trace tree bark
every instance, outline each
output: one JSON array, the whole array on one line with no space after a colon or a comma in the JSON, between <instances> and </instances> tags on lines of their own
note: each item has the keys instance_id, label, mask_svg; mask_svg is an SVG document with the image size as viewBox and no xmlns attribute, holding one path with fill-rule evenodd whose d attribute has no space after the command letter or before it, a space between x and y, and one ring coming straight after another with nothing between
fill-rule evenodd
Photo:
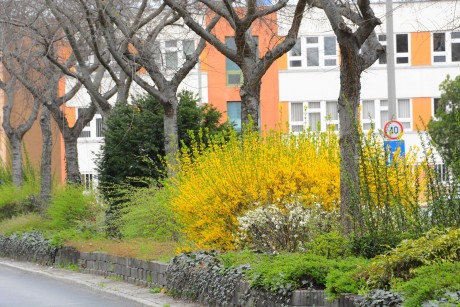
<instances>
[{"instance_id":1,"label":"tree bark","mask_svg":"<svg viewBox=\"0 0 460 307\"><path fill-rule=\"evenodd\" d=\"M43 106L40 120L40 124L42 135L42 146L41 169L41 197L46 205L49 201L51 193L52 180L51 173L51 165L52 143L52 135L49 110Z\"/></svg>"},{"instance_id":2,"label":"tree bark","mask_svg":"<svg viewBox=\"0 0 460 307\"><path fill-rule=\"evenodd\" d=\"M22 158L22 146L21 137L20 137L15 133L13 133L9 135L8 136L10 143L11 149L11 153L13 178L13 184L17 187L21 187L23 182Z\"/></svg>"},{"instance_id":3,"label":"tree bark","mask_svg":"<svg viewBox=\"0 0 460 307\"><path fill-rule=\"evenodd\" d=\"M241 114L242 124L246 126L251 123L256 131L258 129L259 111L260 100L261 86L261 81L249 82L252 80L244 80L242 85L240 89L241 105ZM248 73L244 75L249 75Z\"/></svg>"},{"instance_id":4,"label":"tree bark","mask_svg":"<svg viewBox=\"0 0 460 307\"><path fill-rule=\"evenodd\" d=\"M65 134L64 137L65 148L66 170L66 182L72 184L81 185L82 181L81 180L81 174L79 169L78 158L77 138L70 134Z\"/></svg>"},{"instance_id":5,"label":"tree bark","mask_svg":"<svg viewBox=\"0 0 460 307\"><path fill-rule=\"evenodd\" d=\"M352 35L345 34L338 38L341 52L340 82L341 84L338 102L339 106L340 134L339 146L341 155L340 166L340 181L341 215L342 225L348 234L356 230L355 223L359 223L360 219L360 190L359 167L359 156L360 138L358 126L359 125L358 118L359 118L358 109L360 98L361 85L360 80L362 69L362 62L359 56L359 47Z\"/></svg>"},{"instance_id":6,"label":"tree bark","mask_svg":"<svg viewBox=\"0 0 460 307\"><path fill-rule=\"evenodd\" d=\"M360 96L361 85L360 81L361 73L375 62L384 49L377 40L374 28L382 22L374 14L370 6L369 0L358 0L356 10L351 10L347 3L328 0L311 1L313 6L323 9L337 37L341 52L340 79L339 107L340 135L339 143L341 156L340 169L340 187L341 193L340 200L341 222L344 232L349 235L353 232L359 236L359 227L363 222L360 210L360 197L359 158L360 154L359 115L358 111ZM354 32L348 26L343 16L359 27Z\"/></svg>"},{"instance_id":7,"label":"tree bark","mask_svg":"<svg viewBox=\"0 0 460 307\"><path fill-rule=\"evenodd\" d=\"M177 164L176 157L177 152L178 148L178 138L177 115L178 102L176 95L172 94L167 102L163 102L162 104L164 108L164 142L168 174L169 177L174 174L175 165Z\"/></svg>"}]
</instances>

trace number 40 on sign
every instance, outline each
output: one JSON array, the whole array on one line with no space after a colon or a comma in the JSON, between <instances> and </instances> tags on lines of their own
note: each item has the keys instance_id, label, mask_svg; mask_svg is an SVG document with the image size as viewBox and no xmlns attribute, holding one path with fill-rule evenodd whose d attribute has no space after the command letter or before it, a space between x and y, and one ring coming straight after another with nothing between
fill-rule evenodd
<instances>
[{"instance_id":1,"label":"number 40 on sign","mask_svg":"<svg viewBox=\"0 0 460 307\"><path fill-rule=\"evenodd\" d=\"M384 127L384 131L385 137L391 140L397 140L401 138L403 134L403 126L401 122L394 120L390 120L392 121L387 122Z\"/></svg>"}]
</instances>

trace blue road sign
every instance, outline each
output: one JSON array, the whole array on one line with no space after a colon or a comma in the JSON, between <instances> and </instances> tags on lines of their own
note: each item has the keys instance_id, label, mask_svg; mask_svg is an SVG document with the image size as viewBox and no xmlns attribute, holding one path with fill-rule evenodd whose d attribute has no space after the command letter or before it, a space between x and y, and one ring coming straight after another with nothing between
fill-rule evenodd
<instances>
[{"instance_id":1,"label":"blue road sign","mask_svg":"<svg viewBox=\"0 0 460 307\"><path fill-rule=\"evenodd\" d=\"M388 163L391 163L393 160L394 155L397 150L399 149L399 154L400 156L404 156L405 154L405 144L404 140L391 140L387 141L384 141L384 146L385 150L390 150Z\"/></svg>"}]
</instances>

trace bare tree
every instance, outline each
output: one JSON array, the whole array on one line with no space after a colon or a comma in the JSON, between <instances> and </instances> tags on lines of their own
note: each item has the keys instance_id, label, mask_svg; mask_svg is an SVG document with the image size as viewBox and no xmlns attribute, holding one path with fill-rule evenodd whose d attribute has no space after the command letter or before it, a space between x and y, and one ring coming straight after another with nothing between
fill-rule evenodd
<instances>
[{"instance_id":1,"label":"bare tree","mask_svg":"<svg viewBox=\"0 0 460 307\"><path fill-rule=\"evenodd\" d=\"M357 5L352 1L310 0L309 5L322 9L325 13L337 38L340 48L341 63L340 68L340 91L338 101L339 107L341 165L340 169L341 199L341 212L342 226L347 233L358 231L361 219L360 206L360 186L359 171L360 139L358 125L361 84L361 73L368 68L385 52L385 48L380 44L374 31L375 27L381 24L380 20L376 18L368 0L357 0ZM351 29L350 22L354 25L355 31Z\"/></svg>"},{"instance_id":2,"label":"bare tree","mask_svg":"<svg viewBox=\"0 0 460 307\"><path fill-rule=\"evenodd\" d=\"M10 144L13 176L13 184L17 187L22 187L23 181L23 162L22 143L25 133L30 130L37 117L40 105L39 100L27 101L30 97L24 89L19 88L15 77L7 77L0 81L0 88L5 92L6 102L3 108L2 126L8 138ZM22 122L13 125L12 120L13 111L15 104L18 111L20 107L24 113L30 113L25 115ZM1 77L5 77L6 73L4 71Z\"/></svg>"},{"instance_id":3,"label":"bare tree","mask_svg":"<svg viewBox=\"0 0 460 307\"><path fill-rule=\"evenodd\" d=\"M41 192L40 194L43 201L44 199L44 204L48 204L51 196L52 182L52 173L51 169L52 165L51 157L52 153L52 139L51 118L49 110L46 108L42 108L42 111L40 119L40 124L42 135L42 153L40 169L41 171Z\"/></svg>"},{"instance_id":4,"label":"bare tree","mask_svg":"<svg viewBox=\"0 0 460 307\"><path fill-rule=\"evenodd\" d=\"M75 58L70 54L66 53L64 37L61 33L61 29L46 12L43 6L36 5L35 10L29 10L26 15L20 15L23 7L13 2L14 6L3 7L1 18L2 24L9 30L4 32L8 37L8 42L26 42L28 47L28 54L19 49L9 48L3 50L3 59L9 59L3 62L10 75L20 82L34 98L49 110L63 137L66 156L66 181L79 184L81 180L78 164L77 140L83 128L93 117L97 109L93 103L89 102L90 107L83 111L75 123L71 123L61 107L76 95L82 86L78 79L71 86L67 85L68 90L64 89L62 81L64 77L63 69L68 71L77 70ZM85 68L89 74L94 73L92 81L95 86L99 87L104 73L104 68L100 65L95 64ZM48 158L47 153L42 153L43 170L48 170ZM43 182L43 194L47 194L52 182ZM42 174L42 178L51 178L51 175ZM107 95L113 95L116 91L112 91ZM43 118L46 121L46 111ZM42 125L45 132L48 130ZM45 146L49 140L45 140ZM11 43L8 46L15 46Z\"/></svg>"},{"instance_id":5,"label":"bare tree","mask_svg":"<svg viewBox=\"0 0 460 307\"><path fill-rule=\"evenodd\" d=\"M97 18L94 13L96 7L84 0L44 0L47 13L53 17L53 21L65 39L65 43L59 46L65 50L65 58L61 52L45 53L49 60L58 67L71 82L82 84L105 119L109 116L113 106L109 100L115 95L117 103L123 103L127 101L132 80L130 74L126 74L112 59L102 38L102 34L98 29L96 24ZM52 47L55 41L48 39L47 48ZM125 52L129 45L123 44L120 51ZM98 78L94 78L95 66L100 74ZM70 60L74 61L72 65L63 65Z\"/></svg>"},{"instance_id":6,"label":"bare tree","mask_svg":"<svg viewBox=\"0 0 460 307\"><path fill-rule=\"evenodd\" d=\"M114 1L94 0L97 6L98 26L104 37L111 54L126 74L131 74L131 78L143 89L158 100L164 108L164 135L165 151L169 164L175 164L174 156L178 148L177 115L178 100L177 95L178 87L196 65L205 46L205 41L201 39L195 49L194 42L194 37L188 38L188 42L192 42L191 46L182 45L183 56L181 63L177 63L177 67L170 67L162 61L167 54L161 52L159 45L159 37L174 37L174 28L179 27L183 33L187 29L180 21L180 17L176 14L163 3L148 0L134 1L137 5L129 6L130 1ZM211 30L219 19L218 15L207 24L207 31ZM89 5L84 5L88 16L92 13ZM139 73L140 69L144 70L148 76ZM181 35L176 35L175 39L180 39Z\"/></svg>"},{"instance_id":7,"label":"bare tree","mask_svg":"<svg viewBox=\"0 0 460 307\"><path fill-rule=\"evenodd\" d=\"M285 7L289 1L276 1L270 6L259 7L256 0L236 1L229 0L217 1L201 0L192 2L199 2L214 14L221 15L235 31L236 50L231 48L218 39L216 35L206 30L197 23L190 12L191 1L165 0L166 3L183 17L188 26L241 68L244 80L240 90L240 94L242 101L242 122L248 122L248 114L257 119L260 100L261 78L271 64L294 45L306 4L310 7L316 7L324 11L337 37L341 52L340 78L341 86L339 97L340 141L341 159L341 214L343 227L346 232L350 232L355 229L353 223L360 221L359 198L360 191L359 176L359 164L360 142L358 126L358 112L361 84L360 79L362 72L373 64L385 51L384 47L380 45L373 29L382 22L375 16L368 0L357 0L357 5L352 1L316 0L298 1L294 9L294 15L285 39L258 59L257 54L257 44L250 32L254 22ZM353 24L356 30L352 30L349 24Z\"/></svg>"},{"instance_id":8,"label":"bare tree","mask_svg":"<svg viewBox=\"0 0 460 307\"><path fill-rule=\"evenodd\" d=\"M243 77L243 82L240 88L242 115L242 122L248 124L251 117L256 129L258 124L261 86L261 79L272 64L295 45L299 28L307 2L306 0L301 0L297 2L287 35L281 41L277 41L270 50L258 50L258 42L251 32L252 28L264 26L264 19L286 7L288 0L272 1L276 4L260 6L258 0L249 0L241 1L229 0L217 1L205 0L191 1L165 0L164 2L179 14L190 28L212 45L220 52L240 67ZM196 2L202 4L199 8L200 14L220 15L234 31L235 48L227 45L225 41L221 41L216 34L200 25L193 14L193 7L197 5Z\"/></svg>"}]
</instances>

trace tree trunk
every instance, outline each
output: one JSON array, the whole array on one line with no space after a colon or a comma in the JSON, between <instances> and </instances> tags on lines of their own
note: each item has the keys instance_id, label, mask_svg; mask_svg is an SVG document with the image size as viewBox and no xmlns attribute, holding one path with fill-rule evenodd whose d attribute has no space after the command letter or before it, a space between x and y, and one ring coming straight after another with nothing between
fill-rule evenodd
<instances>
[{"instance_id":1,"label":"tree trunk","mask_svg":"<svg viewBox=\"0 0 460 307\"><path fill-rule=\"evenodd\" d=\"M13 184L17 187L22 187L23 181L22 157L22 146L21 137L19 137L16 133L12 133L14 134L8 135L11 147L12 170L13 174Z\"/></svg>"},{"instance_id":2,"label":"tree trunk","mask_svg":"<svg viewBox=\"0 0 460 307\"><path fill-rule=\"evenodd\" d=\"M261 81L250 82L252 81L245 78L244 82L240 89L241 105L241 117L243 125L248 125L252 120L252 123L254 130L258 130L259 120L260 92L261 92Z\"/></svg>"},{"instance_id":3,"label":"tree trunk","mask_svg":"<svg viewBox=\"0 0 460 307\"><path fill-rule=\"evenodd\" d=\"M50 198L52 181L51 174L51 166L52 144L52 134L50 120L50 114L48 108L42 108L42 112L40 120L40 124L42 135L42 146L41 169L41 197L45 204L47 204Z\"/></svg>"},{"instance_id":4,"label":"tree trunk","mask_svg":"<svg viewBox=\"0 0 460 307\"><path fill-rule=\"evenodd\" d=\"M178 137L177 116L178 100L174 94L170 96L168 103L163 103L164 109L164 139L166 160L167 164L168 176L174 175L174 167L177 163L176 159L176 155L178 148Z\"/></svg>"},{"instance_id":5,"label":"tree trunk","mask_svg":"<svg viewBox=\"0 0 460 307\"><path fill-rule=\"evenodd\" d=\"M81 175L79 169L78 159L77 138L73 136L68 132L64 137L65 148L66 160L66 183L81 185Z\"/></svg>"},{"instance_id":6,"label":"tree trunk","mask_svg":"<svg viewBox=\"0 0 460 307\"><path fill-rule=\"evenodd\" d=\"M358 126L359 124L358 120L359 116L358 111L361 85L360 80L362 69L362 64L359 54L359 47L356 43L355 39L350 35L344 35L339 41L341 53L341 59L340 76L341 84L339 100L340 138L340 148L341 160L340 165L341 217L342 227L347 234L357 230L355 227L361 223L360 208L359 153L360 139Z\"/></svg>"}]
</instances>

